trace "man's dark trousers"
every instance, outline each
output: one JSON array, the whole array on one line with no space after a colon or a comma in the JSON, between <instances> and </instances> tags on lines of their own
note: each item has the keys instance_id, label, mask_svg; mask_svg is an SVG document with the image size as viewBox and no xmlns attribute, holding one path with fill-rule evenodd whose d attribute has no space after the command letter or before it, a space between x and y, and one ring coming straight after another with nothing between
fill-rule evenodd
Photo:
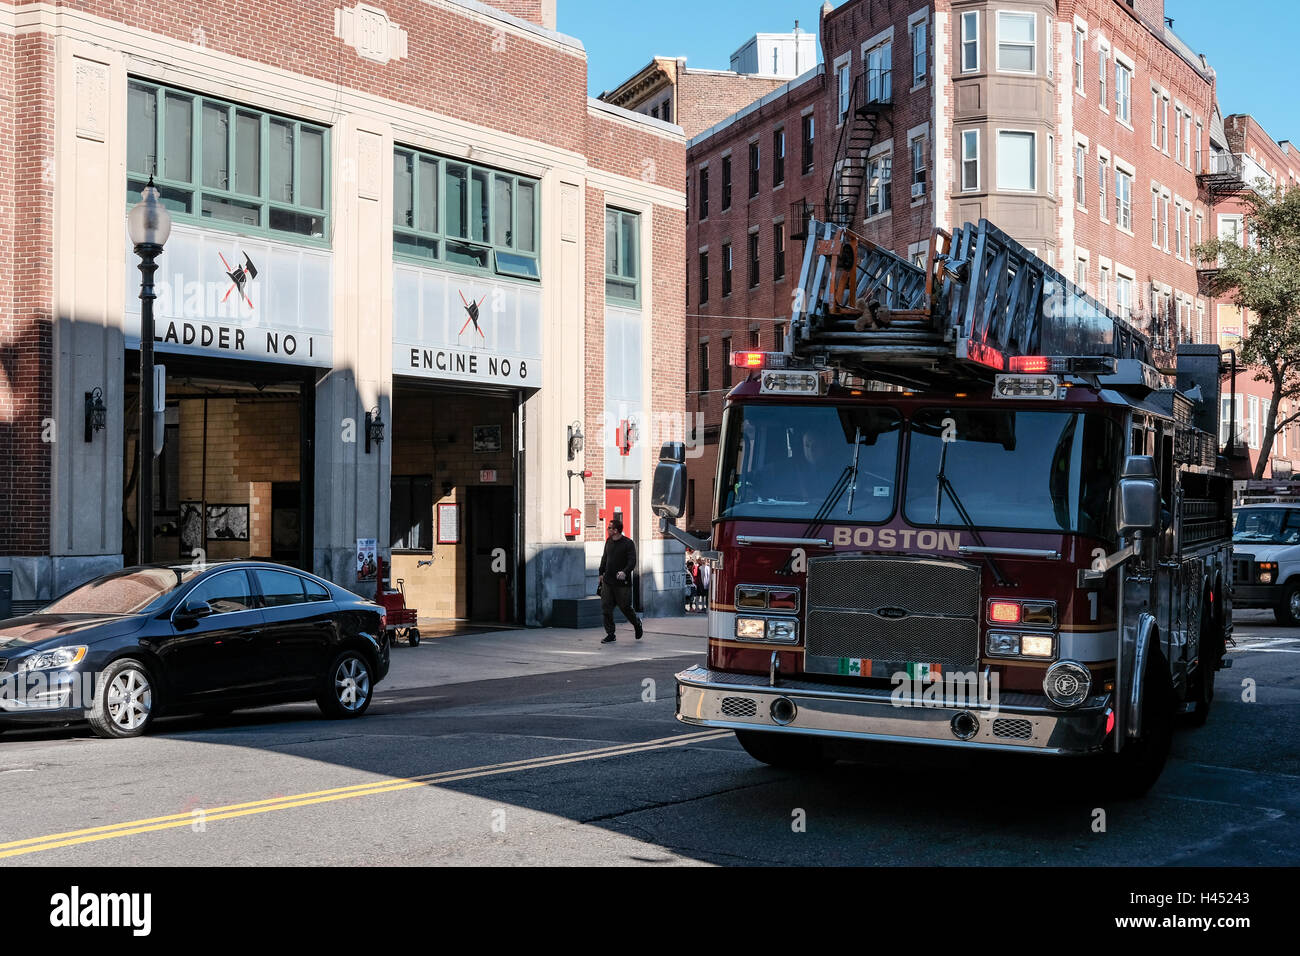
<instances>
[{"instance_id":1,"label":"man's dark trousers","mask_svg":"<svg viewBox=\"0 0 1300 956\"><path fill-rule=\"evenodd\" d=\"M612 585L608 582L602 582L601 595L603 622L606 634L611 636L615 635L614 608L617 606L627 620L632 623L637 632L641 631L642 625L632 608L631 599L632 590L630 585Z\"/></svg>"}]
</instances>

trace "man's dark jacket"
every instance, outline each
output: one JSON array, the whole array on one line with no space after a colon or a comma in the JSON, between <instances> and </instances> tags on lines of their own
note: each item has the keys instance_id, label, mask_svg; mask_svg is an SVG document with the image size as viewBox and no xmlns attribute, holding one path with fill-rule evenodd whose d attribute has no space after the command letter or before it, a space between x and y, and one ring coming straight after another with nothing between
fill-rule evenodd
<instances>
[{"instance_id":1,"label":"man's dark jacket","mask_svg":"<svg viewBox=\"0 0 1300 956\"><path fill-rule=\"evenodd\" d=\"M632 576L636 563L636 548L631 539L624 534L616 541L611 537L606 539L599 572L607 586L631 586ZM623 571L625 576L621 581L617 578L618 571Z\"/></svg>"}]
</instances>

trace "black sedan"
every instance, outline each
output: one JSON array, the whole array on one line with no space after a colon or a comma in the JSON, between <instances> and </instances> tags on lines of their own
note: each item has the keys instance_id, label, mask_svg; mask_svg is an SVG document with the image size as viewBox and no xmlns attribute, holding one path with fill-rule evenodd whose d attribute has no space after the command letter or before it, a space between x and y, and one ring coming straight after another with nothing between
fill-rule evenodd
<instances>
[{"instance_id":1,"label":"black sedan","mask_svg":"<svg viewBox=\"0 0 1300 956\"><path fill-rule=\"evenodd\" d=\"M368 710L376 684L388 674L389 654L384 608L314 575L271 563L241 561L198 565L132 567L97 578L65 594L37 613L0 622L0 726L18 723L57 723L85 719L100 737L132 737L143 733L159 713L196 712L224 713L237 708L314 699L327 717L353 718Z\"/></svg>"}]
</instances>

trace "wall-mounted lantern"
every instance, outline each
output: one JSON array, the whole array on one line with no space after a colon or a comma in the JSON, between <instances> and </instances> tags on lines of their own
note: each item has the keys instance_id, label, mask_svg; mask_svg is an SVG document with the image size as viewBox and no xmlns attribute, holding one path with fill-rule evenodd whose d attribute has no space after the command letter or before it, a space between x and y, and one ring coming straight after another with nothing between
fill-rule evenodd
<instances>
[{"instance_id":1,"label":"wall-mounted lantern","mask_svg":"<svg viewBox=\"0 0 1300 956\"><path fill-rule=\"evenodd\" d=\"M94 432L104 429L106 425L106 407L103 401L102 391L98 386L91 391L85 392L84 407L85 412L84 435L85 442L92 442Z\"/></svg>"},{"instance_id":2,"label":"wall-mounted lantern","mask_svg":"<svg viewBox=\"0 0 1300 956\"><path fill-rule=\"evenodd\" d=\"M368 455L371 450L371 444L381 444L384 439L384 423L381 418L378 406L365 414L365 451Z\"/></svg>"}]
</instances>

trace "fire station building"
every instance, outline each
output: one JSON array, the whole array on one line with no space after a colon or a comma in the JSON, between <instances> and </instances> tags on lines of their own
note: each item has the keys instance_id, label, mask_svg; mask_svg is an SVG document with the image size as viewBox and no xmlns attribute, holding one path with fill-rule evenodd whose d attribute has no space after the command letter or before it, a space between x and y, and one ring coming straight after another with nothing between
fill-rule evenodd
<instances>
[{"instance_id":1,"label":"fire station building","mask_svg":"<svg viewBox=\"0 0 1300 956\"><path fill-rule=\"evenodd\" d=\"M231 8L188 0L136 6L92 0L76 4L0 2L0 246L9 258L0 306L0 572L9 571L18 610L136 559L140 264L127 239L126 215L152 177L174 222L158 264L154 341L166 399L147 425L154 431L154 559L268 558L309 569L361 593L373 593L375 558L388 558L421 616L523 624L549 623L557 602L590 596L608 519L619 512L639 548L639 599L647 612L680 611L680 547L656 534L648 493L661 426L682 416L684 137L679 126L588 98L584 47L556 30L554 0L400 0L275 3Z\"/></svg>"}]
</instances>

